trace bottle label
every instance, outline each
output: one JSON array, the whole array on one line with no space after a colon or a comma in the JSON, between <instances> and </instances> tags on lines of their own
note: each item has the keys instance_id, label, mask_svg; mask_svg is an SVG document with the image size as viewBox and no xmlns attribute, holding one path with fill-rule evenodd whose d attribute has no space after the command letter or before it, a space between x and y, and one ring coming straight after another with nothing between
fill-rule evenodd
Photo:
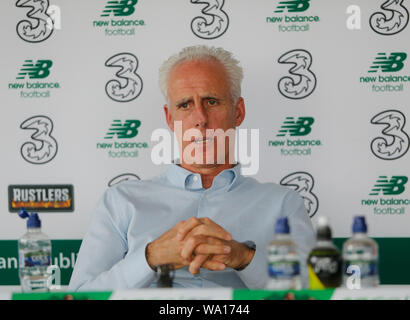
<instances>
[{"instance_id":1,"label":"bottle label","mask_svg":"<svg viewBox=\"0 0 410 320\"><path fill-rule=\"evenodd\" d=\"M345 264L345 268L344 269L346 275L347 271L350 266L358 266L360 269L360 278L363 279L369 277L377 276L378 274L377 261L375 260L347 260Z\"/></svg>"},{"instance_id":2,"label":"bottle label","mask_svg":"<svg viewBox=\"0 0 410 320\"><path fill-rule=\"evenodd\" d=\"M312 289L319 289L337 287L341 285L342 279L342 260L340 255L330 255L326 256L322 255L317 251L312 252L316 255L309 255L307 263L308 271L310 287Z\"/></svg>"},{"instance_id":3,"label":"bottle label","mask_svg":"<svg viewBox=\"0 0 410 320\"><path fill-rule=\"evenodd\" d=\"M334 260L330 257L320 257L316 259L313 259L317 257L313 257L312 260L312 266L315 273L318 274L322 273L327 274L333 274L337 273L339 269L339 265L337 260Z\"/></svg>"},{"instance_id":4,"label":"bottle label","mask_svg":"<svg viewBox=\"0 0 410 320\"><path fill-rule=\"evenodd\" d=\"M27 253L21 252L20 255L20 266L23 267L32 267L49 266L51 263L51 253L50 251L42 250L38 250L40 251L30 252L25 252Z\"/></svg>"},{"instance_id":5,"label":"bottle label","mask_svg":"<svg viewBox=\"0 0 410 320\"><path fill-rule=\"evenodd\" d=\"M274 262L269 262L268 267L268 273L271 278L291 278L300 274L300 268L299 261L276 261Z\"/></svg>"}]
</instances>

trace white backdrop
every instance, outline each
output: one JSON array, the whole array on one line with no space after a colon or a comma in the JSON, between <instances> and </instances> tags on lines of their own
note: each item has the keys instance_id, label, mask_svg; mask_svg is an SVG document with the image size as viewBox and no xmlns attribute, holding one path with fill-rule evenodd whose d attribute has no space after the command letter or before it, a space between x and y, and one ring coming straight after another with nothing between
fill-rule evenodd
<instances>
[{"instance_id":1,"label":"white backdrop","mask_svg":"<svg viewBox=\"0 0 410 320\"><path fill-rule=\"evenodd\" d=\"M353 215L366 215L371 236L383 238L405 238L410 236L409 196L406 180L409 174L408 131L409 84L406 79L410 74L407 54L410 50L408 19L409 1L389 1L359 0L351 12L351 1L302 0L298 1L261 0L252 2L243 0L173 1L158 0L116 1L96 0L15 1L7 0L0 3L2 39L0 54L2 69L0 76L2 157L0 171L1 209L0 240L15 240L25 231L25 224L13 213L9 213L9 185L72 185L74 192L74 211L50 210L41 214L45 232L53 239L81 239L84 235L96 204L111 179L121 174L132 173L145 180L160 173L166 168L152 163L151 151L156 142L151 141L151 134L156 129L166 127L162 106L165 102L158 88L158 68L167 57L188 45L202 44L221 46L230 51L241 61L245 75L242 92L246 105L246 119L240 128L259 129L259 171L253 176L263 182L281 182L295 188L305 197L313 220L322 214L330 217L335 237L350 237ZM107 82L116 79L121 67L105 66L109 58L125 53L125 60L135 57L139 62L131 81L139 94L127 91L132 100L127 102L114 101L106 92ZM140 121L137 134L133 137L104 139L115 125L125 126L127 120ZM24 143L33 142L33 130L20 128L28 125L36 127L47 131L35 143L43 158L35 157L35 150L25 150ZM115 143L146 143L147 148L115 148ZM385 151L383 144L371 148L372 140L378 137L385 138L392 151ZM27 83L43 85L58 83L59 88L42 89L28 88ZM108 153L125 151L137 153L138 157L113 157ZM40 32L45 17L51 17L54 24L52 32L46 27ZM285 146L298 141L315 141L315 146ZM289 83L281 88L281 79L291 76L298 88ZM34 31L20 22L27 19L35 29L38 18L41 25ZM194 19L199 16L207 18L207 24L197 26ZM378 114L390 110L379 117L381 124L372 124L370 120ZM296 136L292 132L300 132L304 122L309 134ZM112 149L100 148L102 143L113 143ZM397 86L397 91L387 91L386 84ZM52 133L46 123L45 116L52 120ZM375 77L375 82L364 82L364 77ZM211 31L196 36L204 27ZM289 177L299 171L307 174ZM117 26L128 22L136 25ZM285 88L293 98L286 97ZM400 205L382 203L394 201ZM298 19L311 21L291 22ZM386 82L388 76L396 77Z\"/></svg>"}]
</instances>

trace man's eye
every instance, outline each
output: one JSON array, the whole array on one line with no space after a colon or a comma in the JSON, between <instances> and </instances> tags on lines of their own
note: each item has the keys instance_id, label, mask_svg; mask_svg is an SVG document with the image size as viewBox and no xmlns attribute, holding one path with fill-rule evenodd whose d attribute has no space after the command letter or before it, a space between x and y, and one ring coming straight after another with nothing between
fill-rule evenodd
<instances>
[{"instance_id":1,"label":"man's eye","mask_svg":"<svg viewBox=\"0 0 410 320\"><path fill-rule=\"evenodd\" d=\"M178 107L184 109L188 108L189 104L187 103L182 103L178 105Z\"/></svg>"},{"instance_id":2,"label":"man's eye","mask_svg":"<svg viewBox=\"0 0 410 320\"><path fill-rule=\"evenodd\" d=\"M218 101L214 99L210 99L209 98L208 103L210 106L214 106L218 104L217 103Z\"/></svg>"}]
</instances>

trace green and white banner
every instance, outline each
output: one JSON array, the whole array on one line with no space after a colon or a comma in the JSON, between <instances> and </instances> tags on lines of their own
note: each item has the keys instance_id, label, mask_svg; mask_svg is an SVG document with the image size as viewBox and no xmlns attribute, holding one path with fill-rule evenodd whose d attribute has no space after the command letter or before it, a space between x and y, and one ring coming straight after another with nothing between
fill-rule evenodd
<instances>
[{"instance_id":1,"label":"green and white banner","mask_svg":"<svg viewBox=\"0 0 410 320\"><path fill-rule=\"evenodd\" d=\"M382 271L380 275L380 282L383 284L393 284L397 285L410 283L410 274L405 267L410 265L410 256L402 253L403 248L410 247L410 239L406 238L375 238L379 246L380 255L384 258L380 260L379 267ZM52 240L52 263L60 268L60 284L64 286L68 285L81 243L81 240ZM19 285L18 268L18 252L16 240L0 240L0 283L3 285ZM335 243L340 249L346 238L336 238Z\"/></svg>"},{"instance_id":2,"label":"green and white banner","mask_svg":"<svg viewBox=\"0 0 410 320\"><path fill-rule=\"evenodd\" d=\"M292 291L249 290L240 289L221 288L205 289L175 289L171 288L157 289L147 289L118 291L96 292L58 292L36 293L12 293L8 295L8 299L19 300L410 300L410 286L383 286L378 288L372 289L351 290L347 289L308 290ZM172 313L171 307L165 306L169 310L167 311ZM213 310L206 310L208 314L212 314ZM214 314L218 314L217 309Z\"/></svg>"},{"instance_id":3,"label":"green and white banner","mask_svg":"<svg viewBox=\"0 0 410 320\"><path fill-rule=\"evenodd\" d=\"M185 0L171 1L149 0L9 0L0 2L2 39L0 80L2 156L0 168L0 285L18 285L17 239L25 232L25 222L15 214L22 207L39 212L43 223L43 231L53 239L53 262L61 268L62 284L68 283L81 241L85 234L97 202L106 188L127 179L148 179L164 172L167 163L155 160L156 132L167 128L162 108L165 102L158 87L158 68L165 59L189 45L203 44L223 47L232 52L244 68L243 96L245 100L246 118L241 128L258 130L258 154L242 165L246 172L262 182L274 182L296 190L304 199L307 211L313 222L321 215L329 216L338 247L350 236L353 215L366 215L370 236L378 241L380 248L380 271L382 284L410 284L410 166L410 127L407 120L410 115L410 31L409 20L410 0L358 0L354 4L347 0L315 0L203 1Z\"/></svg>"}]
</instances>

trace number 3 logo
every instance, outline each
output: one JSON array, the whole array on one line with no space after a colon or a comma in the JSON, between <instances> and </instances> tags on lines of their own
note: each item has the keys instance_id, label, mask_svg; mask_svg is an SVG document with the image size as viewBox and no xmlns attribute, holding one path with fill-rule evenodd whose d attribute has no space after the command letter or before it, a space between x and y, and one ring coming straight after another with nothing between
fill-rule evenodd
<instances>
[{"instance_id":1,"label":"number 3 logo","mask_svg":"<svg viewBox=\"0 0 410 320\"><path fill-rule=\"evenodd\" d=\"M36 131L30 136L32 140L24 143L21 148L21 154L24 159L28 162L34 164L44 164L52 160L56 156L57 150L57 142L51 134L53 129L53 123L49 117L45 116L35 116L26 120L21 124L20 128L27 130L32 130Z\"/></svg>"},{"instance_id":2,"label":"number 3 logo","mask_svg":"<svg viewBox=\"0 0 410 320\"><path fill-rule=\"evenodd\" d=\"M201 11L204 16L198 16L193 19L191 23L191 28L193 33L200 38L205 39L214 39L219 37L223 35L226 31L228 27L229 23L229 19L227 14L222 9L224 4L224 0L191 0L191 3L196 4L206 4L207 6Z\"/></svg>"},{"instance_id":3,"label":"number 3 logo","mask_svg":"<svg viewBox=\"0 0 410 320\"><path fill-rule=\"evenodd\" d=\"M26 15L30 20L24 20L20 21L17 25L17 33L19 37L25 41L35 43L43 41L50 37L53 32L54 27L53 20L50 16L48 12L49 6L49 0L36 1L38 0L17 0L16 6L20 8L32 8Z\"/></svg>"},{"instance_id":4,"label":"number 3 logo","mask_svg":"<svg viewBox=\"0 0 410 320\"><path fill-rule=\"evenodd\" d=\"M118 102L128 102L133 100L139 96L142 90L143 84L141 77L136 72L138 65L138 60L136 56L130 53L121 53L110 57L106 62L104 66L111 67L121 68L116 74L117 79L113 79L107 82L105 90L109 98Z\"/></svg>"},{"instance_id":5,"label":"number 3 logo","mask_svg":"<svg viewBox=\"0 0 410 320\"><path fill-rule=\"evenodd\" d=\"M280 181L280 185L286 186L291 188L295 191L301 196L304 201L307 212L310 218L314 216L318 210L319 202L317 197L312 191L314 184L314 179L309 173L305 172L295 172L286 176Z\"/></svg>"},{"instance_id":6,"label":"number 3 logo","mask_svg":"<svg viewBox=\"0 0 410 320\"><path fill-rule=\"evenodd\" d=\"M298 49L287 52L278 59L279 64L287 64L294 65L289 70L289 75L286 76L280 79L278 83L278 88L280 93L287 98L294 99L301 99L310 95L314 90L316 86L316 77L310 68L312 64L312 55L307 51L302 49Z\"/></svg>"},{"instance_id":7,"label":"number 3 logo","mask_svg":"<svg viewBox=\"0 0 410 320\"><path fill-rule=\"evenodd\" d=\"M403 129L406 121L404 114L396 110L387 110L375 115L371 120L371 124L382 125L386 126L381 132L383 136L374 138L371 143L371 150L376 157L385 160L392 160L397 159L405 155L409 148L409 137Z\"/></svg>"}]
</instances>

